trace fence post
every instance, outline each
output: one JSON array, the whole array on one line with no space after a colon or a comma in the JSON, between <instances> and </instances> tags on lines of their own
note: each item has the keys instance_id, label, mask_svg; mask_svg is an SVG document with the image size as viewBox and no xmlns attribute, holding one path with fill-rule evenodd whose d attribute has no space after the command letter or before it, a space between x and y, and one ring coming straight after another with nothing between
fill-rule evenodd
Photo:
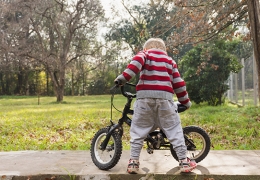
<instances>
[{"instance_id":1,"label":"fence post","mask_svg":"<svg viewBox=\"0 0 260 180\"><path fill-rule=\"evenodd\" d=\"M237 94L238 90L238 75L236 72L234 75L235 85L235 89L234 94L235 92L235 103L238 103L238 92Z\"/></svg>"},{"instance_id":2,"label":"fence post","mask_svg":"<svg viewBox=\"0 0 260 180\"><path fill-rule=\"evenodd\" d=\"M232 91L231 96L232 99L231 99L234 103L235 101L235 89L234 85L235 87L234 82L234 73L232 73L231 78Z\"/></svg>"},{"instance_id":3,"label":"fence post","mask_svg":"<svg viewBox=\"0 0 260 180\"><path fill-rule=\"evenodd\" d=\"M232 73L230 73L228 81L228 84L229 88L227 92L227 96L230 101L232 100L231 96L232 88L232 82L231 84L232 80Z\"/></svg>"},{"instance_id":4,"label":"fence post","mask_svg":"<svg viewBox=\"0 0 260 180\"><path fill-rule=\"evenodd\" d=\"M257 88L258 86L257 81L258 83L257 78L257 76L256 65L254 53L253 54L253 76L254 90L254 105L257 106L258 93L258 89Z\"/></svg>"},{"instance_id":5,"label":"fence post","mask_svg":"<svg viewBox=\"0 0 260 180\"><path fill-rule=\"evenodd\" d=\"M244 58L242 58L241 61L241 63L243 67L241 70L242 76L242 106L245 106L245 69Z\"/></svg>"}]
</instances>

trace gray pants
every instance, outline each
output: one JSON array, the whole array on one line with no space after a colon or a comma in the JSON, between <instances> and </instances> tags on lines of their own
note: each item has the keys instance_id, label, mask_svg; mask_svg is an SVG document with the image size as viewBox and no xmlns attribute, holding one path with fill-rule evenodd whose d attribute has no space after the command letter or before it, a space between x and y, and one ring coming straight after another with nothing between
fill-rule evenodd
<instances>
[{"instance_id":1,"label":"gray pants","mask_svg":"<svg viewBox=\"0 0 260 180\"><path fill-rule=\"evenodd\" d=\"M148 133L154 130L159 127L165 134L172 145L179 159L183 159L186 158L186 153L187 149L185 145L183 132L181 124L179 115L177 112L177 107L172 101L163 99L144 98L142 99L137 99L134 105L134 113L130 130L131 141L130 139L131 151L130 158L132 159L139 160L140 153L143 145L144 139L147 137Z\"/></svg>"}]
</instances>

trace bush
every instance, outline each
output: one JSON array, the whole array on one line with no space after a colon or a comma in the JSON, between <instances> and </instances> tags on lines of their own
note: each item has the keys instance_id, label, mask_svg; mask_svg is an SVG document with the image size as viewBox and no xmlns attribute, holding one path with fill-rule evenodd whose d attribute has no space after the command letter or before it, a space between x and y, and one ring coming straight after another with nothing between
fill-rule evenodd
<instances>
[{"instance_id":1,"label":"bush","mask_svg":"<svg viewBox=\"0 0 260 180\"><path fill-rule=\"evenodd\" d=\"M238 72L242 67L238 61L235 55L231 53L237 47L233 44L237 42L226 42L222 40L218 40L211 44L206 44L195 47L186 54L182 59L180 63L185 71L182 77L185 79L190 98L196 103L198 104L202 102L208 102L209 105L219 105L223 104L224 100L224 94L228 89L227 81L230 74L230 72Z\"/></svg>"}]
</instances>

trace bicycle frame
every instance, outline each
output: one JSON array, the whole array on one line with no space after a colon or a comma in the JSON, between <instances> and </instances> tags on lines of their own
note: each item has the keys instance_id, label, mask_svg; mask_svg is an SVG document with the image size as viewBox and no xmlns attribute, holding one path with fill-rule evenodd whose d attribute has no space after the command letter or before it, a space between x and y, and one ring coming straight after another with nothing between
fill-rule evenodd
<instances>
[{"instance_id":1,"label":"bicycle frame","mask_svg":"<svg viewBox=\"0 0 260 180\"><path fill-rule=\"evenodd\" d=\"M106 133L106 138L104 140L101 144L100 148L101 150L105 150L109 140L113 132L117 129L123 129L122 125L123 125L124 121L127 125L131 126L131 122L132 120L126 115L131 114L131 115L133 114L133 110L130 109L132 101L135 96L135 95L126 93L125 95L124 93L123 95L127 97L127 102L124 107L122 114L122 117L119 119L117 124L114 124L111 117L110 123L111 121L111 125L109 126L109 130L107 134ZM121 88L121 92L123 93L124 91L122 90L123 86ZM111 111L112 113L112 108ZM132 85L131 83L130 85Z\"/></svg>"},{"instance_id":2,"label":"bicycle frame","mask_svg":"<svg viewBox=\"0 0 260 180\"><path fill-rule=\"evenodd\" d=\"M121 94L127 98L127 102L124 107L122 114L122 117L119 119L117 124L114 124L112 120L112 114L111 117L111 121L110 119L111 125L107 127L109 127L108 134L107 132L106 137L102 143L101 142L100 148L101 150L105 150L111 136L113 132L117 129L123 131L123 126L122 126L124 122L128 125L131 126L131 122L132 120L127 116L128 114L133 115L134 111L130 109L131 107L132 100L137 96L135 95L124 91L124 86L121 86ZM148 134L147 138L145 140L151 143L154 149L160 149L161 144L162 143L157 141ZM189 144L191 149L192 148L196 148L196 146L184 133L184 138ZM165 144L161 146L167 147L170 147L170 144ZM185 110L181 109L184 107L180 107L180 108L181 112ZM135 85L128 83L127 83L128 85L135 86ZM163 132L159 131L164 135L162 136L165 136ZM113 89L118 86L116 86L111 89ZM112 106L111 108L111 114L112 112Z\"/></svg>"},{"instance_id":3,"label":"bicycle frame","mask_svg":"<svg viewBox=\"0 0 260 180\"><path fill-rule=\"evenodd\" d=\"M131 104L136 95L129 92L124 92L124 86L121 86L121 91L122 95L126 97L127 101L122 111L116 108L112 102L116 91L112 92L111 101L111 116L110 123L107 127L102 128L96 132L91 142L91 148L90 152L92 161L99 169L106 170L113 168L117 164L120 159L122 152L123 148L122 141L122 137L124 132L123 125L125 123L130 126L132 125L132 120L129 115L133 115L135 111L130 109ZM185 143L187 147L187 157L193 159L197 162L202 161L207 155L210 149L211 142L210 138L206 132L200 127L191 125L183 128ZM174 159L178 161L179 160L175 150L162 130L158 128L149 133L145 139L146 144L147 148L147 153L153 154L154 150L170 150L171 153ZM122 116L119 118L117 123L113 123L113 108L120 112ZM183 105L177 102L178 110L179 113L185 111L187 108ZM112 88L119 87L119 82ZM127 85L134 86L136 85L127 83Z\"/></svg>"}]
</instances>

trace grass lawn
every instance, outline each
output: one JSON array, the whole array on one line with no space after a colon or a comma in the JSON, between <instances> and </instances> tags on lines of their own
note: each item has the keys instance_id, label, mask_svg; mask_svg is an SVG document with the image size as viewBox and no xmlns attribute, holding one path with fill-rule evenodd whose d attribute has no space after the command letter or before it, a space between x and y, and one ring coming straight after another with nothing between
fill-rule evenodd
<instances>
[{"instance_id":1,"label":"grass lawn","mask_svg":"<svg viewBox=\"0 0 260 180\"><path fill-rule=\"evenodd\" d=\"M111 116L110 109L110 95L101 95L97 96L76 96L72 97L68 96L64 97L64 102L57 105L55 97L42 97L16 96L0 96L0 151L33 150L89 150L92 137L97 130L108 125ZM213 107L205 105L196 105L194 102L192 108L181 114L182 122L182 126L191 125L198 125L207 131L210 135L212 142L212 149L218 150L225 149L252 149L260 149L260 112L259 107L238 107L231 104L227 104L217 107ZM127 100L121 95L116 95L114 101L115 107L121 110ZM125 124L125 133L123 137L124 149L129 149L129 129ZM113 109L113 119L119 119L120 113Z\"/></svg>"}]
</instances>

